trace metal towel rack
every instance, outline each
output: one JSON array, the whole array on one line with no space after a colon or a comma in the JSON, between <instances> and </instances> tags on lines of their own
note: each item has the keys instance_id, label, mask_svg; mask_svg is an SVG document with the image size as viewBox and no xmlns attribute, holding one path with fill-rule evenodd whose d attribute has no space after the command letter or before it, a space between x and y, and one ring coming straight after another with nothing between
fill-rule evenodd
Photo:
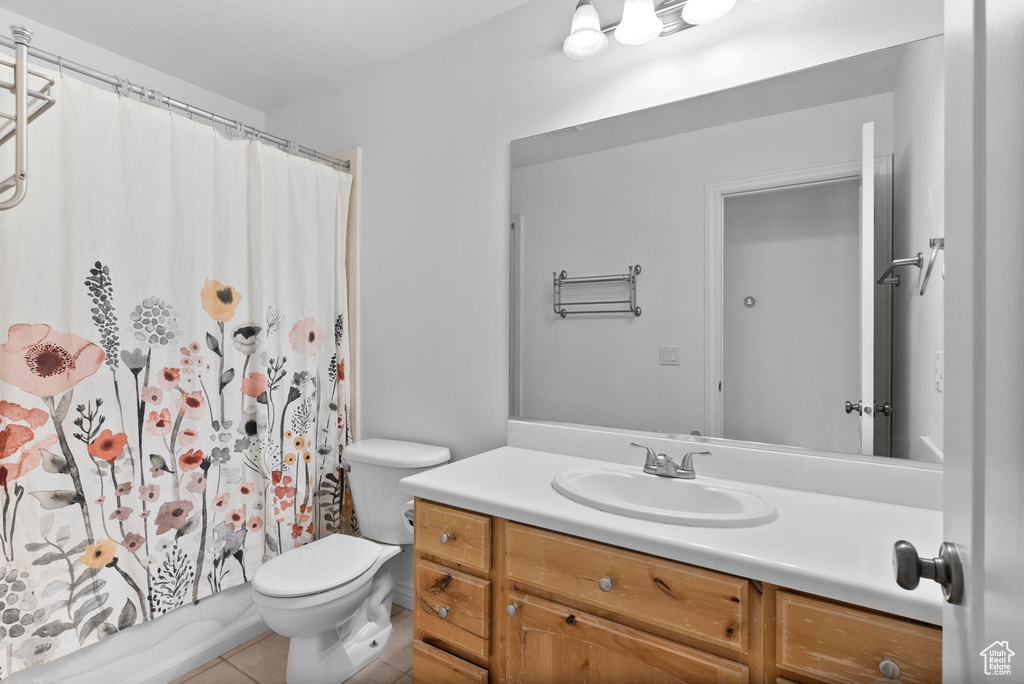
<instances>
[{"instance_id":1,"label":"metal towel rack","mask_svg":"<svg viewBox=\"0 0 1024 684\"><path fill-rule=\"evenodd\" d=\"M920 291L920 295L923 296L926 290L935 264L938 253L940 250L944 251L944 238L931 238L928 245L933 249L925 272L924 277ZM943 279L945 277L944 264L942 270Z\"/></svg>"},{"instance_id":2,"label":"metal towel rack","mask_svg":"<svg viewBox=\"0 0 1024 684\"><path fill-rule=\"evenodd\" d=\"M0 194L13 189L12 195L0 203L0 210L12 209L23 200L26 192L28 170L27 157L27 126L56 103L51 93L54 81L46 76L27 67L28 47L32 34L30 30L17 26L11 26L11 32L15 47L15 59L13 63L5 59L0 59L0 67L9 67L13 72L13 83L0 79L0 87L9 91L14 95L14 114L0 112L0 118L5 119L0 129L0 146L13 138L15 147L14 162L14 172L0 183ZM41 85L35 89L30 88L29 76L41 79Z\"/></svg>"},{"instance_id":3,"label":"metal towel rack","mask_svg":"<svg viewBox=\"0 0 1024 684\"><path fill-rule=\"evenodd\" d=\"M896 259L892 260L891 264L876 282L876 284L891 284L899 287L901 283L901 276L893 273L896 268L904 266L915 266L922 269L924 260L923 253L919 252L915 257Z\"/></svg>"},{"instance_id":4,"label":"metal towel rack","mask_svg":"<svg viewBox=\"0 0 1024 684\"><path fill-rule=\"evenodd\" d=\"M565 269L559 273L553 272L553 311L563 319L572 314L605 314L630 313L637 317L643 312L636 302L636 280L641 271L641 265L628 266L628 273L610 275L577 277L569 278ZM566 302L562 302L562 290L564 286L581 285L615 284L619 283L628 284L629 299L593 300ZM573 309L568 307L612 306L610 305L626 305L626 308Z\"/></svg>"},{"instance_id":5,"label":"metal towel rack","mask_svg":"<svg viewBox=\"0 0 1024 684\"><path fill-rule=\"evenodd\" d=\"M944 249L944 238L931 238L928 245L932 250L926 269L924 255L921 251L913 257L892 260L891 264L875 283L880 285L889 284L899 287L901 283L901 276L894 273L897 268L905 266L915 266L920 269L925 269L919 294L923 296L927 288L939 251Z\"/></svg>"}]
</instances>

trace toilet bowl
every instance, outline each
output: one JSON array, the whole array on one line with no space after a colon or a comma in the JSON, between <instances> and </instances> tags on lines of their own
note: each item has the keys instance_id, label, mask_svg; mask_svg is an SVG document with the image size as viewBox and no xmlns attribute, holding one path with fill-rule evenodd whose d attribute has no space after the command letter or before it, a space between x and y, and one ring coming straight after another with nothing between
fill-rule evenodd
<instances>
[{"instance_id":1,"label":"toilet bowl","mask_svg":"<svg viewBox=\"0 0 1024 684\"><path fill-rule=\"evenodd\" d=\"M446 463L450 457L448 449L397 441L376 439L353 443L344 450L350 485L363 537L334 534L285 553L267 562L255 572L252 583L253 599L264 622L273 631L290 639L287 673L288 684L338 684L380 655L391 634L390 614L394 582L390 561L401 555L401 545L413 542L412 533L402 524L402 508L407 499L397 490L400 479Z\"/></svg>"}]
</instances>

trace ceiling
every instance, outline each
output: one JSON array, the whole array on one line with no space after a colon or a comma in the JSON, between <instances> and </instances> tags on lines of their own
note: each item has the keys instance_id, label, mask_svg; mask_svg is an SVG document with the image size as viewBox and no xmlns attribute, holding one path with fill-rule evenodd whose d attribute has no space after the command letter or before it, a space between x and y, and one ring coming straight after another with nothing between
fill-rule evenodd
<instances>
[{"instance_id":1,"label":"ceiling","mask_svg":"<svg viewBox=\"0 0 1024 684\"><path fill-rule=\"evenodd\" d=\"M341 82L480 23L529 1L525 0L0 0L1 7L264 112L311 92L324 83Z\"/></svg>"}]
</instances>

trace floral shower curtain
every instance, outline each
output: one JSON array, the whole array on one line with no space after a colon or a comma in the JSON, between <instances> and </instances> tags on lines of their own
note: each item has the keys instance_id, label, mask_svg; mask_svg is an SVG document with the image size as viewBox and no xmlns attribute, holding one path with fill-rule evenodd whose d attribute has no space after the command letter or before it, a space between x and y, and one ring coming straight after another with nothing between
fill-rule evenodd
<instances>
[{"instance_id":1,"label":"floral shower curtain","mask_svg":"<svg viewBox=\"0 0 1024 684\"><path fill-rule=\"evenodd\" d=\"M350 176L250 141L228 140L207 126L58 75L57 107L31 125L29 196L21 206L0 216L0 677L44 662L251 578L261 562L325 533L353 531L354 517L342 514L345 485L339 467L340 449L348 437L347 415L344 247Z\"/></svg>"}]
</instances>

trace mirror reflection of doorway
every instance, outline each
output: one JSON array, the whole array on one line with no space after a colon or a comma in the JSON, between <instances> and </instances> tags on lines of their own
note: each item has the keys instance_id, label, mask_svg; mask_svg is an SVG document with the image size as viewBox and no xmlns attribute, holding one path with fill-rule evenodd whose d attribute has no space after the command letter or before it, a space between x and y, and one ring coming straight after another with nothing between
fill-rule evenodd
<instances>
[{"instance_id":1,"label":"mirror reflection of doorway","mask_svg":"<svg viewBox=\"0 0 1024 684\"><path fill-rule=\"evenodd\" d=\"M723 210L723 270L722 425L724 438L797 445L812 449L858 453L861 449L861 421L844 410L845 401L860 399L861 362L860 273L860 178L854 177L813 184L784 187L753 193L725 196ZM888 455L888 438L875 445L875 454Z\"/></svg>"}]
</instances>

